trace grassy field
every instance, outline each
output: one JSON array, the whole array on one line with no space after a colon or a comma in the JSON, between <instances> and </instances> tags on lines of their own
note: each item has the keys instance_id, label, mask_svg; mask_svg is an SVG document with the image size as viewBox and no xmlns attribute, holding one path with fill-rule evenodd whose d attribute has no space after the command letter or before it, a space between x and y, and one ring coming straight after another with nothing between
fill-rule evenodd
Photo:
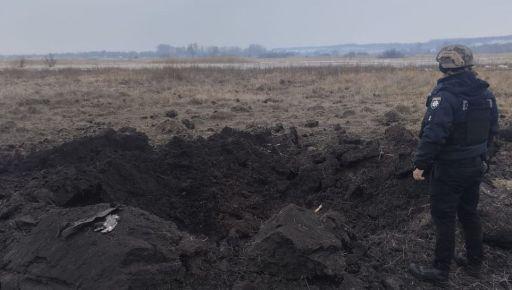
<instances>
[{"instance_id":1,"label":"grassy field","mask_svg":"<svg viewBox=\"0 0 512 290\"><path fill-rule=\"evenodd\" d=\"M38 70L3 69L0 73L0 122L1 145L9 147L16 146L24 150L56 144L109 127L117 128L129 126L146 133L156 144L165 141L170 133L180 135L209 135L226 126L245 128L260 126L274 126L280 122L286 127L295 126L302 132L329 130L335 127L342 127L351 132L369 136L382 133L385 127L392 123L399 123L414 131L418 129L424 110L425 98L441 75L433 69L413 68L370 67L347 68L343 67L309 67L258 69L184 68L164 67L162 68L128 69L115 68ZM508 122L512 103L512 71L482 68L478 70L481 77L489 81L501 107L502 123ZM320 122L317 129L305 124L312 120ZM173 110L178 114L170 119L166 114Z\"/></svg>"}]
</instances>

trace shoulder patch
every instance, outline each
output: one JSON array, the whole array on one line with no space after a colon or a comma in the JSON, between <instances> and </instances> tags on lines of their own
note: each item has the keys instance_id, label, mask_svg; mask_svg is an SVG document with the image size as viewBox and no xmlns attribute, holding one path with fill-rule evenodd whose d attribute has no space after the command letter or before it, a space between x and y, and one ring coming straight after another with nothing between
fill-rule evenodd
<instances>
[{"instance_id":1,"label":"shoulder patch","mask_svg":"<svg viewBox=\"0 0 512 290\"><path fill-rule=\"evenodd\" d=\"M440 96L437 96L433 97L430 104L430 108L433 110L437 109L437 108L441 102L442 98Z\"/></svg>"},{"instance_id":2,"label":"shoulder patch","mask_svg":"<svg viewBox=\"0 0 512 290\"><path fill-rule=\"evenodd\" d=\"M466 100L462 100L462 109L463 111L467 111L469 106L469 102Z\"/></svg>"}]
</instances>

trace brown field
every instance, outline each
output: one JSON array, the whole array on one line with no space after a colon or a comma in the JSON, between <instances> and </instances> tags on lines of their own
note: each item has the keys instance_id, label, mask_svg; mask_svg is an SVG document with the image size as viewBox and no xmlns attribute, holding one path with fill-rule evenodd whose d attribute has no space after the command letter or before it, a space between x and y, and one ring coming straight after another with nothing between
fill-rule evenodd
<instances>
[{"instance_id":1,"label":"brown field","mask_svg":"<svg viewBox=\"0 0 512 290\"><path fill-rule=\"evenodd\" d=\"M273 126L279 122L288 127L295 126L305 133L329 130L338 125L352 132L368 136L379 135L390 123L399 123L416 132L423 114L426 95L430 92L440 74L432 69L408 68L380 68L376 67L358 68L327 67L323 68L277 68L261 70L255 69L246 70L211 68L180 68L166 67L157 69L119 69L113 68L81 70L77 69L47 70L0 70L0 121L1 145L20 146L23 150L57 144L107 128L132 127L147 134L154 143L167 141L169 134L208 136L226 126L242 129L258 126ZM480 76L490 82L500 104L503 122L508 122L512 103L512 71L480 69ZM308 120L318 120L319 127L312 129L304 126ZM176 118L168 118L165 113L174 109L178 114ZM188 129L182 124L182 120L189 120L195 129Z\"/></svg>"},{"instance_id":2,"label":"brown field","mask_svg":"<svg viewBox=\"0 0 512 290\"><path fill-rule=\"evenodd\" d=\"M277 67L262 69L180 67L168 66L132 69L112 68L0 69L0 153L11 158L24 158L34 152L55 148L64 143L87 136L94 136L110 128L117 130L128 126L147 135L152 146L164 145L176 136L193 145L197 137L209 137L229 127L255 133L261 128L271 128L277 132L295 127L302 144L299 155L314 159L331 149L343 133L365 140L362 149L387 136L386 130L392 126L403 126L416 136L425 107L425 99L440 74L430 67L377 67L371 66ZM221 262L228 261L236 272L210 272L225 279L217 284L205 284L210 287L233 287L235 281L244 281L239 285L290 287L318 289L348 285L321 278L287 280L270 276L257 276L245 272L244 248L251 243L258 226L290 201L308 208L315 208L320 204L340 211L347 216L347 225L358 237L358 244L364 247L359 268L347 270L358 282L354 285L371 289L400 285L405 289L424 289L432 286L414 281L406 272L408 262L416 260L427 261L431 255L434 233L428 214L428 197L403 192L416 189L406 181L395 180L394 175L388 179L366 179L361 188L382 186L382 194L358 200L349 195L344 202L329 189L309 198L306 194L299 199L285 198L241 220L255 226L229 257L215 256L212 269L219 269ZM512 171L507 166L512 159L507 142L499 141L501 146L492 164L493 171L486 179L482 196L482 211L486 230L508 230ZM455 265L450 286L456 289L510 289L512 276L511 250L485 245L488 256L482 281L467 277ZM502 127L507 127L512 117L512 70L493 67L478 67L479 76L490 83L500 106ZM12 173L1 175L0 207L17 202L14 198L26 176L10 168ZM335 169L333 174L356 180L367 173L364 169L378 170L377 162L403 149L387 147L377 160L374 155L355 169ZM196 234L209 243L209 247L222 249L226 236L200 230L201 226L187 227L184 217L180 229ZM0 241L12 246L29 232L17 233L14 238L2 236L13 232L7 222L27 211L23 210L9 216L5 222L0 210ZM384 222L379 220L379 212L367 213L363 208L377 208L377 202L390 208L381 208ZM222 230L234 228L228 213L222 213ZM347 265L355 265L353 261L356 250L347 257ZM202 279L216 279L204 274L199 274L186 268ZM0 268L0 274L8 275L10 267ZM402 217L389 218L393 211ZM73 202L73 206L91 205ZM0 257L6 254L0 249ZM49 207L48 212L58 207Z\"/></svg>"}]
</instances>

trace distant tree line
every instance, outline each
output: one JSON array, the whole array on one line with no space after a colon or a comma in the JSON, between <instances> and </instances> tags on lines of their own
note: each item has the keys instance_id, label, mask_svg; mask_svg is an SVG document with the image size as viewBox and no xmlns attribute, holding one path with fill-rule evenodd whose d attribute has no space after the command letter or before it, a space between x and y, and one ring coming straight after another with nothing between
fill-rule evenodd
<instances>
[{"instance_id":1,"label":"distant tree line","mask_svg":"<svg viewBox=\"0 0 512 290\"><path fill-rule=\"evenodd\" d=\"M241 48L236 46L225 47L217 46L202 46L196 43L192 43L187 46L178 47L167 44L159 44L156 49L156 56L161 58L192 57L217 57L221 56L256 57L268 58L277 57L285 57L294 55L290 53L276 52L267 49L263 46L258 44L252 44L245 48Z\"/></svg>"},{"instance_id":2,"label":"distant tree line","mask_svg":"<svg viewBox=\"0 0 512 290\"><path fill-rule=\"evenodd\" d=\"M495 44L485 44L474 48L475 52L480 53L508 53L512 52L512 43L504 43L502 44L499 43Z\"/></svg>"},{"instance_id":3,"label":"distant tree line","mask_svg":"<svg viewBox=\"0 0 512 290\"><path fill-rule=\"evenodd\" d=\"M188 57L233 56L237 56L258 57L267 54L268 52L266 48L260 45L256 44L251 44L245 49L238 47L230 47L208 46L202 46L196 43L192 43L187 46L181 47L177 47L166 44L161 44L157 46L156 53L157 56L166 58L169 57Z\"/></svg>"},{"instance_id":4,"label":"distant tree line","mask_svg":"<svg viewBox=\"0 0 512 290\"><path fill-rule=\"evenodd\" d=\"M278 52L266 49L263 45L252 44L245 48L238 47L234 46L230 47L212 46L202 46L196 43L185 46L174 46L167 44L159 44L154 51L143 51L139 52L135 51L97 51L73 53L59 53L47 55L34 55L0 56L0 59L4 58L11 59L43 59L44 63L51 67L55 65L57 59L126 59L171 58L217 57L229 56L232 57L251 57L268 58L287 57L295 54L287 52Z\"/></svg>"},{"instance_id":5,"label":"distant tree line","mask_svg":"<svg viewBox=\"0 0 512 290\"><path fill-rule=\"evenodd\" d=\"M365 52L356 52L352 51L350 52L349 52L343 55L345 57L350 58L365 57L369 57L370 55L369 53Z\"/></svg>"},{"instance_id":6,"label":"distant tree line","mask_svg":"<svg viewBox=\"0 0 512 290\"><path fill-rule=\"evenodd\" d=\"M245 57L268 58L280 58L294 56L314 57L319 56L352 58L374 56L381 58L399 58L421 54L435 54L441 47L450 43L462 43L468 45L477 53L512 53L512 35L507 37L466 39L436 40L423 43L392 43L370 44L350 44L319 47L268 49L258 44L252 44L244 48L233 46L205 46L194 43L184 46L175 46L168 44L160 44L152 51L97 51L73 53L61 53L45 55L18 55L4 56L0 55L0 59L20 60L17 65L21 67L25 66L27 60L42 59L47 66L54 67L58 59L140 59L163 58L184 58L207 57Z\"/></svg>"},{"instance_id":7,"label":"distant tree line","mask_svg":"<svg viewBox=\"0 0 512 290\"><path fill-rule=\"evenodd\" d=\"M405 57L405 54L402 52L398 50L394 49L389 49L391 50L387 50L378 55L379 58L388 59L397 58L401 58Z\"/></svg>"}]
</instances>

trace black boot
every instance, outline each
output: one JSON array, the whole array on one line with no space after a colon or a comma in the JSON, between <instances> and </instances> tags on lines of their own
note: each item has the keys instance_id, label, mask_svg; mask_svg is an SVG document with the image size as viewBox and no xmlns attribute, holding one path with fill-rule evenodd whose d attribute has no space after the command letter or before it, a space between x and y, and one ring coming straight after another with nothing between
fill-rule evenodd
<instances>
[{"instance_id":1,"label":"black boot","mask_svg":"<svg viewBox=\"0 0 512 290\"><path fill-rule=\"evenodd\" d=\"M411 274L420 280L425 281L442 284L446 284L448 281L449 276L448 271L445 271L431 267L420 266L413 263L411 263L409 267Z\"/></svg>"},{"instance_id":2,"label":"black boot","mask_svg":"<svg viewBox=\"0 0 512 290\"><path fill-rule=\"evenodd\" d=\"M481 278L481 264L474 263L470 263L467 258L461 255L456 255L454 260L458 266L463 268L466 273L470 276L476 278Z\"/></svg>"}]
</instances>

